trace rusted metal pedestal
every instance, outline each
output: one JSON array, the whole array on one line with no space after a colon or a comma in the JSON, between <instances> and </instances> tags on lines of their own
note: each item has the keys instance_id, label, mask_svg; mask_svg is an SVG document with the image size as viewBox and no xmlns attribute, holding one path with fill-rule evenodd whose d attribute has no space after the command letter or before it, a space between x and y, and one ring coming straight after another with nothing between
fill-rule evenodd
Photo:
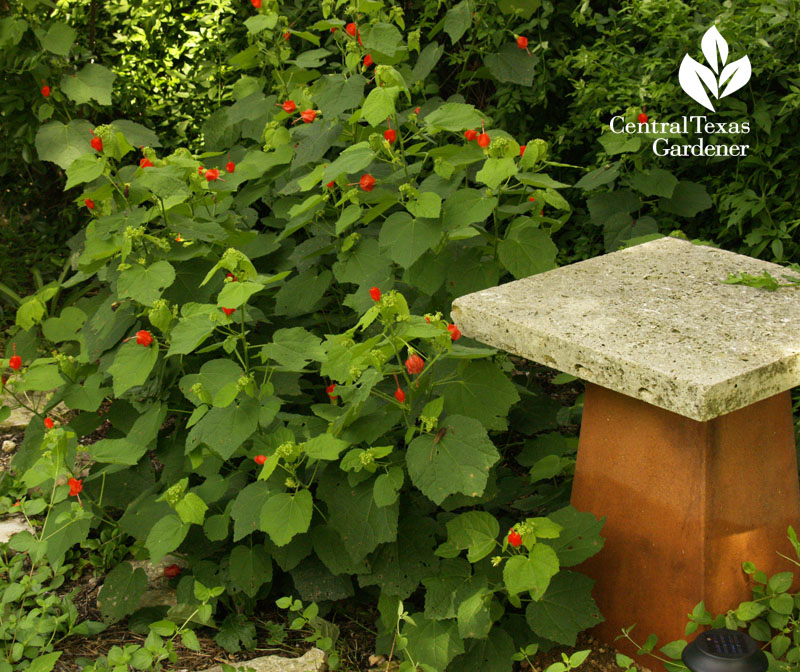
<instances>
[{"instance_id":1,"label":"rusted metal pedestal","mask_svg":"<svg viewBox=\"0 0 800 672\"><path fill-rule=\"evenodd\" d=\"M786 535L787 526L800 522L800 497L790 395L788 391L702 423L599 386L589 384L586 395L571 504L578 509L607 517L601 534L607 539L603 551L578 568L597 580L593 592L606 621L595 629L601 640L612 643L623 628L637 623L633 636L641 644L650 633L658 633L660 644L683 638L688 615L701 598L711 613L721 613L752 597L747 575L742 571L742 561L751 561L768 574L794 568L776 552L795 557ZM614 646L633 656L636 648L619 639ZM641 663L653 669L653 659L642 658Z\"/></svg>"}]
</instances>

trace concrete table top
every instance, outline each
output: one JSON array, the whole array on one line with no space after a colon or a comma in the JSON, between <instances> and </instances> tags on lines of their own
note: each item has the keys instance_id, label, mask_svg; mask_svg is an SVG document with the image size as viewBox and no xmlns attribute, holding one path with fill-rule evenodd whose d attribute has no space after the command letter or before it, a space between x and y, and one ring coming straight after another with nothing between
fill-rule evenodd
<instances>
[{"instance_id":1,"label":"concrete table top","mask_svg":"<svg viewBox=\"0 0 800 672\"><path fill-rule=\"evenodd\" d=\"M461 297L453 303L452 320L466 336L695 420L706 421L800 385L800 289L782 289L775 292L723 283L730 273L760 274L766 270L779 279L788 272L780 266L742 255L673 238L664 238Z\"/></svg>"}]
</instances>

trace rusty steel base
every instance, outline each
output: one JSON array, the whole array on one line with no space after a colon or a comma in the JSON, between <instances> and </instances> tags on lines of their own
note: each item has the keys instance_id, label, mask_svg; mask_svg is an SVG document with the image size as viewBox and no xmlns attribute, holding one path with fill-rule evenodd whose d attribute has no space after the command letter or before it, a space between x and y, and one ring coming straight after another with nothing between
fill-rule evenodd
<instances>
[{"instance_id":1,"label":"rusty steel base","mask_svg":"<svg viewBox=\"0 0 800 672\"><path fill-rule=\"evenodd\" d=\"M606 621L593 630L597 637L633 657L637 649L617 639L623 627L637 624L632 636L641 644L651 632L658 635L658 646L677 639L685 639L684 629L693 606L703 599L711 614L722 613L751 598L749 578L742 570L742 562L751 561L768 575L797 568L776 553L796 557L786 535L789 524L800 533L800 494L790 395L788 391L706 422L699 422L596 385L587 385L572 498L574 508L608 517L601 533L606 539L604 550L577 568L597 580L593 594ZM652 669L664 669L652 657L638 657L637 661Z\"/></svg>"}]
</instances>

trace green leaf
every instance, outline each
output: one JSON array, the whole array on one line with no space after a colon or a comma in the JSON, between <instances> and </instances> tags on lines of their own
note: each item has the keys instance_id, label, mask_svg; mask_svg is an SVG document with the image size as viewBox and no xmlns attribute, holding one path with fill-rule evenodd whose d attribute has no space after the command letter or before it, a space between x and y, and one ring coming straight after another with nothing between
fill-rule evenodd
<instances>
[{"instance_id":1,"label":"green leaf","mask_svg":"<svg viewBox=\"0 0 800 672\"><path fill-rule=\"evenodd\" d=\"M407 640L406 649L418 665L428 665L435 670L445 670L453 658L464 651L464 643L458 635L458 627L456 622L452 620L428 620L421 612L410 615L414 625L409 622L404 623L402 633Z\"/></svg>"},{"instance_id":2,"label":"green leaf","mask_svg":"<svg viewBox=\"0 0 800 672\"><path fill-rule=\"evenodd\" d=\"M495 624L485 638L472 640L468 644L465 653L455 659L452 664L453 668L461 672L512 672L513 666L512 657L516 651L513 639L504 629Z\"/></svg>"},{"instance_id":3,"label":"green leaf","mask_svg":"<svg viewBox=\"0 0 800 672\"><path fill-rule=\"evenodd\" d=\"M40 126L36 134L35 145L40 160L53 162L65 170L77 159L83 155L93 153L90 143L92 137L91 132L92 125L88 121L82 120L74 120L65 125L57 121L52 121Z\"/></svg>"},{"instance_id":4,"label":"green leaf","mask_svg":"<svg viewBox=\"0 0 800 672\"><path fill-rule=\"evenodd\" d=\"M533 631L540 636L568 646L575 646L578 633L604 621L591 594L594 581L583 574L569 571L562 571L554 576L545 594L540 600L529 603L526 610L526 620Z\"/></svg>"},{"instance_id":5,"label":"green leaf","mask_svg":"<svg viewBox=\"0 0 800 672\"><path fill-rule=\"evenodd\" d=\"M450 37L453 44L459 41L472 24L472 20L473 8L470 0L464 0L447 11L444 22L444 30Z\"/></svg>"},{"instance_id":6,"label":"green leaf","mask_svg":"<svg viewBox=\"0 0 800 672\"><path fill-rule=\"evenodd\" d=\"M56 343L75 340L76 341L80 339L78 332L85 322L87 318L86 312L74 306L68 306L63 309L58 317L52 317L46 320L42 324L43 333L46 339Z\"/></svg>"},{"instance_id":7,"label":"green leaf","mask_svg":"<svg viewBox=\"0 0 800 672\"><path fill-rule=\"evenodd\" d=\"M426 251L434 246L439 240L441 235L439 226L437 222L423 219L416 219L403 212L396 212L386 219L381 229L379 240L381 248L388 251L389 257L403 268L408 268Z\"/></svg>"},{"instance_id":8,"label":"green leaf","mask_svg":"<svg viewBox=\"0 0 800 672\"><path fill-rule=\"evenodd\" d=\"M603 226L609 218L619 213L630 213L640 207L641 203L640 199L631 191L627 189L619 189L612 192L602 194L588 199L587 204L592 221Z\"/></svg>"},{"instance_id":9,"label":"green leaf","mask_svg":"<svg viewBox=\"0 0 800 672\"><path fill-rule=\"evenodd\" d=\"M111 105L111 93L116 74L103 66L90 62L74 75L64 75L61 80L61 88L66 95L79 105L95 100L101 105Z\"/></svg>"},{"instance_id":10,"label":"green leaf","mask_svg":"<svg viewBox=\"0 0 800 672\"><path fill-rule=\"evenodd\" d=\"M246 536L258 530L262 506L269 494L269 488L265 482L257 481L248 485L237 494L231 509L231 516L234 521L234 530L233 541L237 542Z\"/></svg>"},{"instance_id":11,"label":"green leaf","mask_svg":"<svg viewBox=\"0 0 800 672\"><path fill-rule=\"evenodd\" d=\"M258 14L247 19L244 23L247 29L250 34L256 34L266 29L271 29L275 27L278 18L277 14L271 12L267 14Z\"/></svg>"},{"instance_id":12,"label":"green leaf","mask_svg":"<svg viewBox=\"0 0 800 672\"><path fill-rule=\"evenodd\" d=\"M342 151L334 162L328 164L322 182L326 184L344 174L351 174L360 172L370 165L374 159L375 155L368 142L361 142Z\"/></svg>"},{"instance_id":13,"label":"green leaf","mask_svg":"<svg viewBox=\"0 0 800 672\"><path fill-rule=\"evenodd\" d=\"M437 619L456 618L456 597L460 590L469 584L472 574L472 570L470 564L462 558L448 558L441 562L438 573L433 576L426 577L422 581L426 589L425 600L425 616L430 619Z\"/></svg>"},{"instance_id":14,"label":"green leaf","mask_svg":"<svg viewBox=\"0 0 800 672\"><path fill-rule=\"evenodd\" d=\"M335 460L339 458L340 453L348 447L348 442L339 439L328 433L324 433L314 437L305 442L304 447L304 451L311 459L326 460Z\"/></svg>"},{"instance_id":15,"label":"green leaf","mask_svg":"<svg viewBox=\"0 0 800 672\"><path fill-rule=\"evenodd\" d=\"M541 0L499 0L498 4L499 10L505 14L514 14L527 21L541 5Z\"/></svg>"},{"instance_id":16,"label":"green leaf","mask_svg":"<svg viewBox=\"0 0 800 672\"><path fill-rule=\"evenodd\" d=\"M64 189L67 190L79 184L86 182L90 182L102 175L106 164L105 160L95 155L89 154L85 154L72 162L67 170L67 182Z\"/></svg>"},{"instance_id":17,"label":"green leaf","mask_svg":"<svg viewBox=\"0 0 800 672\"><path fill-rule=\"evenodd\" d=\"M469 416L478 420L489 430L505 430L509 408L520 399L514 386L496 364L488 360L480 360L462 360L457 366L457 375L454 381L444 386L445 410L448 414L456 414Z\"/></svg>"},{"instance_id":18,"label":"green leaf","mask_svg":"<svg viewBox=\"0 0 800 672\"><path fill-rule=\"evenodd\" d=\"M206 512L209 508L202 499L196 494L189 492L175 505L175 509L181 520L185 523L202 525L204 521Z\"/></svg>"},{"instance_id":19,"label":"green leaf","mask_svg":"<svg viewBox=\"0 0 800 672\"><path fill-rule=\"evenodd\" d=\"M548 514L548 518L563 528L560 537L543 541L555 550L562 566L571 567L579 564L601 550L604 544L604 539L599 535L606 518L598 519L591 513L577 511L573 506L568 506L555 512Z\"/></svg>"},{"instance_id":20,"label":"green leaf","mask_svg":"<svg viewBox=\"0 0 800 672\"><path fill-rule=\"evenodd\" d=\"M536 544L530 551L528 556L522 555L512 556L506 563L503 569L503 579L509 594L514 595L528 591L534 601L541 599L544 595L552 578L559 572L559 563L558 558L554 550L545 544Z\"/></svg>"},{"instance_id":21,"label":"green leaf","mask_svg":"<svg viewBox=\"0 0 800 672\"><path fill-rule=\"evenodd\" d=\"M492 621L488 605L491 597L491 592L484 587L476 590L458 605L457 616L459 636L463 638L474 638L481 639L487 636L492 626Z\"/></svg>"},{"instance_id":22,"label":"green leaf","mask_svg":"<svg viewBox=\"0 0 800 672\"><path fill-rule=\"evenodd\" d=\"M198 445L204 444L214 451L223 459L228 460L237 448L257 430L260 406L258 400L250 397L245 397L240 400L222 408L218 407L212 408L197 424L192 427L186 440L186 447L187 453Z\"/></svg>"},{"instance_id":23,"label":"green leaf","mask_svg":"<svg viewBox=\"0 0 800 672\"><path fill-rule=\"evenodd\" d=\"M794 579L794 573L786 571L788 572L780 572L773 575L768 582L768 591L772 593L781 593L789 590Z\"/></svg>"},{"instance_id":24,"label":"green leaf","mask_svg":"<svg viewBox=\"0 0 800 672\"><path fill-rule=\"evenodd\" d=\"M522 229L516 228L508 238L500 242L498 246L498 255L505 268L509 270L516 279L520 279L555 268L555 261L558 250L547 232L541 229L528 226Z\"/></svg>"},{"instance_id":25,"label":"green leaf","mask_svg":"<svg viewBox=\"0 0 800 672\"><path fill-rule=\"evenodd\" d=\"M472 563L477 562L493 552L497 546L497 538L499 534L499 524L496 518L488 512L478 511L471 511L460 514L446 523L448 540L437 549L437 554L446 557L454 557L464 550L468 550L467 559Z\"/></svg>"},{"instance_id":26,"label":"green leaf","mask_svg":"<svg viewBox=\"0 0 800 672\"><path fill-rule=\"evenodd\" d=\"M447 131L460 131L478 127L484 118L482 114L471 105L462 103L445 103L425 116L424 121L428 132Z\"/></svg>"},{"instance_id":27,"label":"green leaf","mask_svg":"<svg viewBox=\"0 0 800 672\"><path fill-rule=\"evenodd\" d=\"M696 216L699 212L712 207L712 201L706 190L705 186L694 182L686 181L680 181L674 189L672 196L668 199L662 198L659 202L659 207L667 212L690 218Z\"/></svg>"},{"instance_id":28,"label":"green leaf","mask_svg":"<svg viewBox=\"0 0 800 672\"><path fill-rule=\"evenodd\" d=\"M780 614L791 614L794 606L794 601L791 595L786 593L783 593L770 599L769 604L770 609Z\"/></svg>"},{"instance_id":29,"label":"green leaf","mask_svg":"<svg viewBox=\"0 0 800 672\"><path fill-rule=\"evenodd\" d=\"M660 196L666 198L671 198L678 183L677 178L670 172L659 168L655 168L648 171L636 171L631 178L631 185L646 196Z\"/></svg>"},{"instance_id":30,"label":"green leaf","mask_svg":"<svg viewBox=\"0 0 800 672\"><path fill-rule=\"evenodd\" d=\"M747 621L757 617L766 609L766 605L756 602L750 601L741 602L735 612L736 617L743 621Z\"/></svg>"},{"instance_id":31,"label":"green leaf","mask_svg":"<svg viewBox=\"0 0 800 672\"><path fill-rule=\"evenodd\" d=\"M159 348L155 340L150 346L144 346L137 344L135 338L122 345L117 351L113 362L107 371L113 376L113 388L114 396L119 397L131 388L144 384L157 361Z\"/></svg>"},{"instance_id":32,"label":"green leaf","mask_svg":"<svg viewBox=\"0 0 800 672\"><path fill-rule=\"evenodd\" d=\"M105 578L97 599L103 618L106 622L116 622L135 611L141 598L148 588L147 574L140 567L135 570L129 562L122 562L109 572Z\"/></svg>"},{"instance_id":33,"label":"green leaf","mask_svg":"<svg viewBox=\"0 0 800 672\"><path fill-rule=\"evenodd\" d=\"M415 199L409 200L405 205L409 212L416 218L426 218L433 219L438 218L441 211L442 199L436 192L423 192Z\"/></svg>"},{"instance_id":34,"label":"green leaf","mask_svg":"<svg viewBox=\"0 0 800 672\"><path fill-rule=\"evenodd\" d=\"M518 168L515 159L508 157L502 158L488 158L479 172L476 174L475 179L487 185L490 189L495 190L504 182L518 172Z\"/></svg>"},{"instance_id":35,"label":"green leaf","mask_svg":"<svg viewBox=\"0 0 800 672\"><path fill-rule=\"evenodd\" d=\"M378 507L388 506L392 504L396 501L404 481L404 472L401 467L395 466L391 466L387 473L380 474L375 481L373 489L373 496L375 503Z\"/></svg>"},{"instance_id":36,"label":"green leaf","mask_svg":"<svg viewBox=\"0 0 800 672\"><path fill-rule=\"evenodd\" d=\"M249 617L241 613L232 613L227 615L225 619L222 623L217 634L214 638L214 641L230 653L235 653L240 651L243 647L247 650L254 649L256 642L256 630L255 625Z\"/></svg>"},{"instance_id":37,"label":"green leaf","mask_svg":"<svg viewBox=\"0 0 800 672\"><path fill-rule=\"evenodd\" d=\"M363 91L367 80L359 74L354 75L347 78L340 74L321 76L314 84L311 89L312 98L326 119L334 119L340 117L348 110L354 109L360 105L363 95Z\"/></svg>"},{"instance_id":38,"label":"green leaf","mask_svg":"<svg viewBox=\"0 0 800 672\"><path fill-rule=\"evenodd\" d=\"M615 162L603 166L588 173L581 178L573 187L580 188L587 191L609 183L614 181L618 175L619 171L619 162Z\"/></svg>"},{"instance_id":39,"label":"green leaf","mask_svg":"<svg viewBox=\"0 0 800 672\"><path fill-rule=\"evenodd\" d=\"M47 50L61 56L67 56L75 40L77 33L68 24L61 22L53 22L42 40L42 46Z\"/></svg>"},{"instance_id":40,"label":"green leaf","mask_svg":"<svg viewBox=\"0 0 800 672\"><path fill-rule=\"evenodd\" d=\"M117 282L117 289L119 298L131 298L136 301L147 306L152 306L155 301L160 298L166 288L170 287L175 279L175 270L169 262L161 260L146 267L139 264L133 264L131 268L122 271Z\"/></svg>"},{"instance_id":41,"label":"green leaf","mask_svg":"<svg viewBox=\"0 0 800 672\"><path fill-rule=\"evenodd\" d=\"M32 327L40 322L46 311L45 305L37 295L32 297L27 297L19 306L16 313L16 325L20 327L24 330L28 330Z\"/></svg>"},{"instance_id":42,"label":"green leaf","mask_svg":"<svg viewBox=\"0 0 800 672\"><path fill-rule=\"evenodd\" d=\"M599 141L608 155L611 156L624 153L635 152L639 150L641 146L641 138L637 135L630 137L621 133L608 132L599 137Z\"/></svg>"},{"instance_id":43,"label":"green leaf","mask_svg":"<svg viewBox=\"0 0 800 672\"><path fill-rule=\"evenodd\" d=\"M395 112L395 99L398 91L397 87L375 87L368 95L362 107L362 117L372 126L377 126L385 122L387 118L393 116Z\"/></svg>"},{"instance_id":44,"label":"green leaf","mask_svg":"<svg viewBox=\"0 0 800 672\"><path fill-rule=\"evenodd\" d=\"M443 424L450 428L437 444L432 435L422 435L413 440L407 449L407 463L409 475L413 484L438 506L449 495L459 492L476 498L483 494L487 482L489 469L500 457L481 423L475 419L453 414Z\"/></svg>"},{"instance_id":45,"label":"green leaf","mask_svg":"<svg viewBox=\"0 0 800 672\"><path fill-rule=\"evenodd\" d=\"M135 147L147 146L148 147L160 147L161 144L156 133L141 124L126 119L114 120L110 125L114 127L119 132L121 132L129 144Z\"/></svg>"},{"instance_id":46,"label":"green leaf","mask_svg":"<svg viewBox=\"0 0 800 672\"><path fill-rule=\"evenodd\" d=\"M378 22L370 27L368 31L365 31L364 46L367 51L375 51L388 57L393 58L402 46L403 42L402 35L396 26L391 24L382 22Z\"/></svg>"},{"instance_id":47,"label":"green leaf","mask_svg":"<svg viewBox=\"0 0 800 672\"><path fill-rule=\"evenodd\" d=\"M484 222L492 213L498 204L498 199L494 197L488 197L480 190L469 188L462 188L449 195L443 205L443 219L442 223L445 230L451 231L471 224Z\"/></svg>"},{"instance_id":48,"label":"green leaf","mask_svg":"<svg viewBox=\"0 0 800 672\"><path fill-rule=\"evenodd\" d=\"M188 354L194 351L216 329L208 314L199 314L189 317L182 317L170 333L170 346L166 357L182 354Z\"/></svg>"},{"instance_id":49,"label":"green leaf","mask_svg":"<svg viewBox=\"0 0 800 672\"><path fill-rule=\"evenodd\" d=\"M484 58L484 62L492 76L500 82L506 82L528 87L532 85L538 58L527 51L519 48L514 41L505 43L499 52L487 54Z\"/></svg>"},{"instance_id":50,"label":"green leaf","mask_svg":"<svg viewBox=\"0 0 800 672\"><path fill-rule=\"evenodd\" d=\"M177 515L170 513L157 521L151 529L144 544L150 553L151 563L157 563L167 554L177 549L185 538L191 525L182 522Z\"/></svg>"},{"instance_id":51,"label":"green leaf","mask_svg":"<svg viewBox=\"0 0 800 672\"><path fill-rule=\"evenodd\" d=\"M303 371L308 363L312 361L321 362L325 360L325 350L319 338L301 327L295 327L286 329L279 329L272 335L272 342L264 346L261 351L261 355L264 362L268 358L273 360L278 364L292 371Z\"/></svg>"},{"instance_id":52,"label":"green leaf","mask_svg":"<svg viewBox=\"0 0 800 672\"><path fill-rule=\"evenodd\" d=\"M233 309L239 308L247 302L250 297L264 289L264 285L256 282L242 281L237 282L229 282L225 284L218 297L217 306Z\"/></svg>"},{"instance_id":53,"label":"green leaf","mask_svg":"<svg viewBox=\"0 0 800 672\"><path fill-rule=\"evenodd\" d=\"M26 672L51 672L63 652L64 651L57 651L42 655L38 654L28 667ZM12 669L10 666L8 672Z\"/></svg>"},{"instance_id":54,"label":"green leaf","mask_svg":"<svg viewBox=\"0 0 800 672\"><path fill-rule=\"evenodd\" d=\"M238 545L231 551L229 569L231 584L250 597L254 597L262 585L272 580L272 563L269 555L263 547L254 547Z\"/></svg>"},{"instance_id":55,"label":"green leaf","mask_svg":"<svg viewBox=\"0 0 800 672\"><path fill-rule=\"evenodd\" d=\"M360 561L381 544L394 541L397 536L399 507L398 502L388 506L378 507L373 500L373 482L368 480L351 487L346 479L340 477L335 473L326 473L322 478L318 492L321 499L326 503L328 511L328 524L338 532L352 560Z\"/></svg>"},{"instance_id":56,"label":"green leaf","mask_svg":"<svg viewBox=\"0 0 800 672\"><path fill-rule=\"evenodd\" d=\"M269 534L273 542L278 546L284 546L290 542L295 535L304 533L308 530L313 512L313 499L310 491L304 489L293 495L288 493L274 494L264 503L260 513L260 529Z\"/></svg>"}]
</instances>

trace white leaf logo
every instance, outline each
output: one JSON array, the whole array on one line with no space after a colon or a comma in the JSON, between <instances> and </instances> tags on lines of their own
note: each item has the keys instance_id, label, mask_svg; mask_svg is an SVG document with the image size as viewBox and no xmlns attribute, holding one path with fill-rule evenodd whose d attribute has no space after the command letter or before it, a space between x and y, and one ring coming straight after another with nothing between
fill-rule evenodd
<instances>
[{"instance_id":1,"label":"white leaf logo","mask_svg":"<svg viewBox=\"0 0 800 672\"><path fill-rule=\"evenodd\" d=\"M686 53L679 69L679 82L684 91L694 100L711 111L715 109L706 89L717 99L730 95L747 84L752 74L751 64L747 56L726 65L729 51L727 43L716 27L713 26L706 31L701 41L702 52L710 67L703 65ZM724 91L719 90L725 85Z\"/></svg>"}]
</instances>

